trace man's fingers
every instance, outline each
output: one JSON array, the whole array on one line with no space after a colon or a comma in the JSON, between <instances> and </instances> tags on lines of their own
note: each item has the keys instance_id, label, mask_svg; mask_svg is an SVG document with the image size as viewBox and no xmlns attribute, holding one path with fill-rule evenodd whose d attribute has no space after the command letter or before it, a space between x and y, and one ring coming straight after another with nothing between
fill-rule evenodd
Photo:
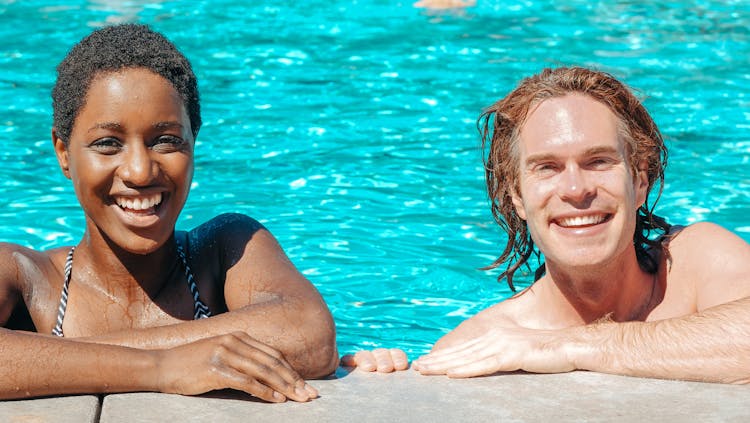
<instances>
[{"instance_id":1,"label":"man's fingers","mask_svg":"<svg viewBox=\"0 0 750 423\"><path fill-rule=\"evenodd\" d=\"M407 357L405 352L399 349L389 349L390 353L393 364L395 370L403 370L407 369L409 365L408 361L408 357Z\"/></svg>"}]
</instances>

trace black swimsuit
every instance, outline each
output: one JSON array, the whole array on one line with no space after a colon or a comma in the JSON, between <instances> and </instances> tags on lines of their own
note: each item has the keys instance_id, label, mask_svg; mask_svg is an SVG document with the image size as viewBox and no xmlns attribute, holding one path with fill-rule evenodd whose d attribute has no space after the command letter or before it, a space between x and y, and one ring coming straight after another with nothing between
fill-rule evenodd
<instances>
[{"instance_id":1,"label":"black swimsuit","mask_svg":"<svg viewBox=\"0 0 750 423\"><path fill-rule=\"evenodd\" d=\"M211 316L209 308L201 300L193 274L188 264L185 252L177 240L177 252L184 269L188 285L194 301L194 319L206 318ZM65 276L58 312L56 324L52 332L53 335L64 337L62 326L67 306L69 283L70 283L75 247L72 247L68 254L64 268Z\"/></svg>"}]
</instances>

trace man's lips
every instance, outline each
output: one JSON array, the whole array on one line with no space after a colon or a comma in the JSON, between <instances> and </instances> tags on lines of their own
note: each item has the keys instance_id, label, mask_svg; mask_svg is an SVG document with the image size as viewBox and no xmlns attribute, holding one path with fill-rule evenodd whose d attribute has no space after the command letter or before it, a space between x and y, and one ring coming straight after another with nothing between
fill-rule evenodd
<instances>
[{"instance_id":1,"label":"man's lips","mask_svg":"<svg viewBox=\"0 0 750 423\"><path fill-rule=\"evenodd\" d=\"M611 218L611 214L601 213L596 214L582 215L557 218L553 220L553 223L564 228L578 228L592 226L605 222Z\"/></svg>"}]
</instances>

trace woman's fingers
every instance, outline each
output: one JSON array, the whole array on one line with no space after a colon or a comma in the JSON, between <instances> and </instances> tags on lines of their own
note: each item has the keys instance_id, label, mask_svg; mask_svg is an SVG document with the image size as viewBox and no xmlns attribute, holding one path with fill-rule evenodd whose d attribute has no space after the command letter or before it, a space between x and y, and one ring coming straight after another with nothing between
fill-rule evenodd
<instances>
[{"instance_id":1,"label":"woman's fingers","mask_svg":"<svg viewBox=\"0 0 750 423\"><path fill-rule=\"evenodd\" d=\"M296 401L307 401L317 396L317 391L306 383L303 378L296 373L284 358L282 354L268 346L243 335L236 334L238 342L232 346L231 354L227 354L227 364L232 368L252 378L285 396Z\"/></svg>"},{"instance_id":2,"label":"woman's fingers","mask_svg":"<svg viewBox=\"0 0 750 423\"><path fill-rule=\"evenodd\" d=\"M408 366L408 359L406 355L402 350L396 349L385 349L381 348L373 350L362 350L355 353L354 355L348 354L342 357L341 362L342 365L352 367L359 367L361 370L370 372L375 371L383 373L389 373L395 370L405 370Z\"/></svg>"},{"instance_id":3,"label":"woman's fingers","mask_svg":"<svg viewBox=\"0 0 750 423\"><path fill-rule=\"evenodd\" d=\"M319 392L306 383L277 350L255 340L245 333L233 333L205 339L161 352L159 356L160 391L184 394L198 394L217 389L231 388L241 390L267 401L282 402L288 399L304 402L317 397Z\"/></svg>"}]
</instances>

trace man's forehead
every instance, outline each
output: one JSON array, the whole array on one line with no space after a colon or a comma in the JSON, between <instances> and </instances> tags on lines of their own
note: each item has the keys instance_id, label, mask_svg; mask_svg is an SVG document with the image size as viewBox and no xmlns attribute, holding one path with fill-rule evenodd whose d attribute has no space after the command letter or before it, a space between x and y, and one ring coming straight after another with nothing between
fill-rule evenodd
<instances>
[{"instance_id":1,"label":"man's forehead","mask_svg":"<svg viewBox=\"0 0 750 423\"><path fill-rule=\"evenodd\" d=\"M544 100L531 108L528 115L519 132L520 148L522 155L558 150L565 151L576 150L585 151L593 148L622 150L623 146L619 136L619 121L615 114L604 104L586 95L575 93L560 97L556 97Z\"/></svg>"}]
</instances>

